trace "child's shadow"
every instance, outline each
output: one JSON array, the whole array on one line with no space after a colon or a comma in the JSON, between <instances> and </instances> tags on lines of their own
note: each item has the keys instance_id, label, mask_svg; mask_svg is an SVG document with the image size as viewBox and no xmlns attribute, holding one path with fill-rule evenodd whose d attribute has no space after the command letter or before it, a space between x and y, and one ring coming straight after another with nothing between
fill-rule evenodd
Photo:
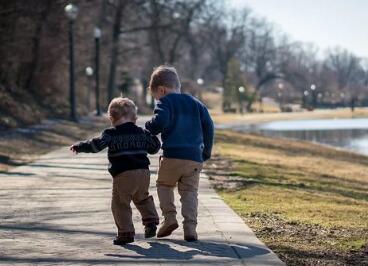
<instances>
[{"instance_id":1,"label":"child's shadow","mask_svg":"<svg viewBox=\"0 0 368 266\"><path fill-rule=\"evenodd\" d=\"M193 259L193 257L197 255L206 256L228 258L232 259L247 258L264 254L269 253L269 250L251 245L244 246L219 242L202 241L189 243L184 241L166 239L168 240L160 240L160 242L147 242L151 246L148 248L143 248L138 245L126 245L124 248L135 252L141 256L115 254L106 254L106 256L125 258L157 259L178 260L186 260ZM172 247L172 243L176 246L181 246L178 250ZM161 243L166 242L168 243Z\"/></svg>"},{"instance_id":2,"label":"child's shadow","mask_svg":"<svg viewBox=\"0 0 368 266\"><path fill-rule=\"evenodd\" d=\"M144 248L138 245L124 245L123 248L130 250L135 252L141 256L113 254L106 254L106 256L118 257L123 258L133 258L138 259L136 258L149 259L156 259L179 260L187 260L193 258L195 255L202 254L202 252L197 250L193 250L181 251L174 249L168 244L161 243L157 242L147 242L151 246L148 248Z\"/></svg>"}]
</instances>

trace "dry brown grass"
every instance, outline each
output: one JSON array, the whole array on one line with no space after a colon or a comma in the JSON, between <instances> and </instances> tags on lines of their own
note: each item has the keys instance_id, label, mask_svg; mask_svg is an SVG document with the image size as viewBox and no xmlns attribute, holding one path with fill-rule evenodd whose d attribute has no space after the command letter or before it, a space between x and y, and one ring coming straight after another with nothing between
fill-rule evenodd
<instances>
[{"instance_id":1,"label":"dry brown grass","mask_svg":"<svg viewBox=\"0 0 368 266\"><path fill-rule=\"evenodd\" d=\"M257 235L290 265L350 265L362 265L368 262L365 258L368 251L368 157L319 145L306 142L264 137L259 135L237 133L229 131L219 131L216 138L215 152L216 156L209 164L209 173L224 199L255 231Z\"/></svg>"}]
</instances>

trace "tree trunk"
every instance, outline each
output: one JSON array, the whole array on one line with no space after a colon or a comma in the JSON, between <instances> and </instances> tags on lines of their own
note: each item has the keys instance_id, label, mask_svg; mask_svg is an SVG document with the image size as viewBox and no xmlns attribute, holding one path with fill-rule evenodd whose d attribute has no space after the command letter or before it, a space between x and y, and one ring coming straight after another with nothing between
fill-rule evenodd
<instances>
[{"instance_id":1,"label":"tree trunk","mask_svg":"<svg viewBox=\"0 0 368 266\"><path fill-rule=\"evenodd\" d=\"M256 90L252 93L251 97L248 98L248 102L246 107L247 111L248 112L252 112L252 106L254 102L257 99L258 89L257 87Z\"/></svg>"},{"instance_id":2,"label":"tree trunk","mask_svg":"<svg viewBox=\"0 0 368 266\"><path fill-rule=\"evenodd\" d=\"M40 43L43 27L43 26L47 20L47 17L49 13L51 6L51 2L53 1L47 1L46 7L43 10L40 14L40 15L38 19L36 28L34 36L32 42L32 59L29 68L29 74L27 80L26 78L25 88L30 90L33 86L33 82L35 73L37 69L39 61L39 51Z\"/></svg>"},{"instance_id":3,"label":"tree trunk","mask_svg":"<svg viewBox=\"0 0 368 266\"><path fill-rule=\"evenodd\" d=\"M123 0L119 0L118 3L117 9L114 20L113 27L113 35L111 51L109 78L108 79L108 91L107 104L109 104L113 97L116 85L115 83L116 79L116 70L118 62L119 50L119 39L122 20L122 16L124 7Z\"/></svg>"}]
</instances>

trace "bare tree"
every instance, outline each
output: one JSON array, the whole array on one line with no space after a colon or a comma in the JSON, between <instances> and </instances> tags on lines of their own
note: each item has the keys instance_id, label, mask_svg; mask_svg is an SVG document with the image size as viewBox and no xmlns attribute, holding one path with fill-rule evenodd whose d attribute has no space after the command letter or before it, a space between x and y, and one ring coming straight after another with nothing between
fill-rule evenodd
<instances>
[{"instance_id":1,"label":"bare tree","mask_svg":"<svg viewBox=\"0 0 368 266\"><path fill-rule=\"evenodd\" d=\"M113 22L113 26L112 39L111 47L110 68L108 82L108 91L107 102L109 103L112 99L116 84L115 85L116 75L116 69L118 64L119 50L119 38L121 33L121 29L123 16L123 12L126 7L127 6L129 1L123 0L117 0L116 6L116 10Z\"/></svg>"},{"instance_id":2,"label":"bare tree","mask_svg":"<svg viewBox=\"0 0 368 266\"><path fill-rule=\"evenodd\" d=\"M271 81L279 78L283 78L283 74L280 72L279 63L277 60L277 55L278 49L275 43L273 27L272 25L263 20L254 19L252 22L248 40L243 56L243 64L249 74L249 78L254 85L255 90L249 99L247 110L251 112L251 106L259 94L262 86Z\"/></svg>"},{"instance_id":3,"label":"bare tree","mask_svg":"<svg viewBox=\"0 0 368 266\"><path fill-rule=\"evenodd\" d=\"M326 66L330 68L335 73L338 85L338 89L342 91L343 90L348 89L350 84L359 68L360 59L345 49L337 48L329 50L326 61Z\"/></svg>"},{"instance_id":4,"label":"bare tree","mask_svg":"<svg viewBox=\"0 0 368 266\"><path fill-rule=\"evenodd\" d=\"M193 24L198 17L206 3L206 0L174 1L168 1L150 0L148 6L143 10L145 15L149 21L149 28L148 37L152 51L152 61L156 64L164 64L162 63L175 64L178 60L178 52L185 39L190 37Z\"/></svg>"},{"instance_id":5,"label":"bare tree","mask_svg":"<svg viewBox=\"0 0 368 266\"><path fill-rule=\"evenodd\" d=\"M282 60L281 69L284 76L283 79L291 84L294 88L299 93L300 97L303 101L303 105L305 102L305 97L304 93L307 91L309 95L309 90L313 84L313 89L318 88L319 91L323 86L320 79L321 65L316 58L317 53L318 51L312 46L306 46L300 43L296 43L291 45L289 51L285 54L285 58ZM315 95L312 96L316 97Z\"/></svg>"},{"instance_id":6,"label":"bare tree","mask_svg":"<svg viewBox=\"0 0 368 266\"><path fill-rule=\"evenodd\" d=\"M228 88L226 81L228 74L229 64L230 60L236 57L240 54L242 48L245 46L247 34L247 24L250 11L245 9L240 12L232 11L227 13L219 12L209 19L206 23L207 30L206 35L207 39L206 44L208 44L209 49L215 64L221 75L221 82L224 89L224 94L223 109L225 110L230 108L232 99L231 94L231 88ZM216 17L221 17L225 18L225 21L218 20Z\"/></svg>"}]
</instances>

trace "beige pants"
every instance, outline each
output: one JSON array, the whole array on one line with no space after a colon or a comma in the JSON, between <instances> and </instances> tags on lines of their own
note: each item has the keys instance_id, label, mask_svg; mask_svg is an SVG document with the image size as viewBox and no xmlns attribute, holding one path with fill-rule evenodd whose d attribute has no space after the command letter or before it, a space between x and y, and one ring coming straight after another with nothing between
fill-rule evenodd
<instances>
[{"instance_id":1,"label":"beige pants","mask_svg":"<svg viewBox=\"0 0 368 266\"><path fill-rule=\"evenodd\" d=\"M184 224L184 231L195 231L197 223L198 195L199 176L202 169L202 163L189 160L176 159L161 157L160 160L160 164L158 172L157 187L158 196L160 201L160 207L164 216L166 221L172 222L176 222L176 208L174 202L174 187L178 184L178 191L181 198L182 208L181 212L184 219L183 226Z\"/></svg>"},{"instance_id":2,"label":"beige pants","mask_svg":"<svg viewBox=\"0 0 368 266\"><path fill-rule=\"evenodd\" d=\"M150 173L148 169L139 169L135 170L126 171L113 178L112 202L111 207L113 215L118 231L118 235L128 235L134 236L135 229L132 220L132 210L130 204L132 200L142 217L143 226L145 225L153 223L157 225L159 221L158 215L154 204L153 197L149 195Z\"/></svg>"}]
</instances>

